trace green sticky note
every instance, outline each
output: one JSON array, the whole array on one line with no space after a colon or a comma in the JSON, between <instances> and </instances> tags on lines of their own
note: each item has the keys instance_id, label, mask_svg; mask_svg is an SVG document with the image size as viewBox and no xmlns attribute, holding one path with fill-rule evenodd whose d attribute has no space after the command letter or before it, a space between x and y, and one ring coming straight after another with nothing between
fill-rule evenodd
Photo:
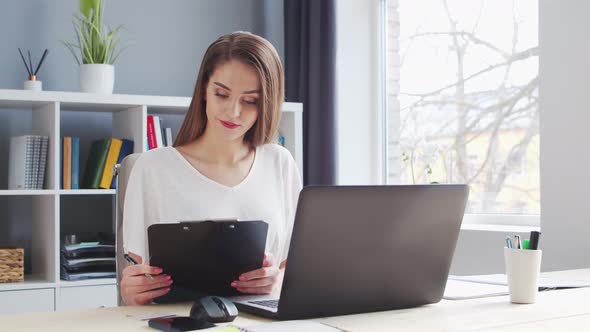
<instances>
[{"instance_id":1,"label":"green sticky note","mask_svg":"<svg viewBox=\"0 0 590 332\"><path fill-rule=\"evenodd\" d=\"M524 241L523 239L522 245L522 249L529 249L529 241L530 240L526 239Z\"/></svg>"}]
</instances>

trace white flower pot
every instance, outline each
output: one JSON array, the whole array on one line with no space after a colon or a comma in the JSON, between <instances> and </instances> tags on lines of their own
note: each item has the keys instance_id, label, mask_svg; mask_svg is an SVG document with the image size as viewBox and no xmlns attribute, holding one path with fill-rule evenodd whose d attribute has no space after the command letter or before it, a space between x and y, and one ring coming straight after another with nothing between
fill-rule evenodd
<instances>
[{"instance_id":1,"label":"white flower pot","mask_svg":"<svg viewBox=\"0 0 590 332\"><path fill-rule=\"evenodd\" d=\"M82 64L80 67L80 88L81 92L108 94L112 94L114 85L114 66L109 64Z\"/></svg>"}]
</instances>

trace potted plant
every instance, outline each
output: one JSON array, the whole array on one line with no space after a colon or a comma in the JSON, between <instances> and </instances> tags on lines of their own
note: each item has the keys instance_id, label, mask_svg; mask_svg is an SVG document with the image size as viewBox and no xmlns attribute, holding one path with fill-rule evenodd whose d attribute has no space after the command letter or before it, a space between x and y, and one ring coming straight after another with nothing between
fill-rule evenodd
<instances>
[{"instance_id":1,"label":"potted plant","mask_svg":"<svg viewBox=\"0 0 590 332\"><path fill-rule=\"evenodd\" d=\"M123 26L121 25L113 30L107 28L102 24L103 11L102 0L80 0L80 15L74 15L74 24L76 36L75 42L62 42L70 51L80 66L80 88L82 92L101 93L112 94L114 85L114 64L123 49L117 50L119 39L117 35Z\"/></svg>"}]
</instances>

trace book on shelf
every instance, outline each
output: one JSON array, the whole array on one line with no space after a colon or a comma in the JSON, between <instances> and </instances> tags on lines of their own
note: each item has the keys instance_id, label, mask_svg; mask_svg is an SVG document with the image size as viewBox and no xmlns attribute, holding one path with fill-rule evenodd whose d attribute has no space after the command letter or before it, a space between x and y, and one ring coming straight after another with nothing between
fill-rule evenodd
<instances>
[{"instance_id":1,"label":"book on shelf","mask_svg":"<svg viewBox=\"0 0 590 332\"><path fill-rule=\"evenodd\" d=\"M172 128L165 128L166 146L173 146L172 132Z\"/></svg>"},{"instance_id":2,"label":"book on shelf","mask_svg":"<svg viewBox=\"0 0 590 332\"><path fill-rule=\"evenodd\" d=\"M41 136L41 147L40 164L38 176L36 186L37 189L44 189L45 176L47 164L47 156L49 144L49 137L47 136Z\"/></svg>"},{"instance_id":3,"label":"book on shelf","mask_svg":"<svg viewBox=\"0 0 590 332\"><path fill-rule=\"evenodd\" d=\"M9 175L8 180L8 188L17 190L36 189L42 189L47 159L47 148L43 149L43 142L47 142L49 138L47 136L31 135L23 135L19 136L11 137L10 141L8 171Z\"/></svg>"},{"instance_id":4,"label":"book on shelf","mask_svg":"<svg viewBox=\"0 0 590 332\"><path fill-rule=\"evenodd\" d=\"M41 136L35 135L34 134L33 143L33 167L32 173L33 171L32 182L32 187L33 189L37 189L37 183L39 176L40 164L41 144L41 140L42 142Z\"/></svg>"},{"instance_id":5,"label":"book on shelf","mask_svg":"<svg viewBox=\"0 0 590 332\"><path fill-rule=\"evenodd\" d=\"M121 139L111 138L111 142L109 148L104 166L102 172L101 181L100 179L99 188L102 189L109 189L111 185L113 177L113 173L114 167L116 163L121 149L122 143Z\"/></svg>"},{"instance_id":6,"label":"book on shelf","mask_svg":"<svg viewBox=\"0 0 590 332\"><path fill-rule=\"evenodd\" d=\"M80 137L71 137L71 189L80 189Z\"/></svg>"},{"instance_id":7,"label":"book on shelf","mask_svg":"<svg viewBox=\"0 0 590 332\"><path fill-rule=\"evenodd\" d=\"M159 148L164 146L162 133L161 120L159 116L153 116L154 125L154 129L156 138L156 148Z\"/></svg>"},{"instance_id":8,"label":"book on shelf","mask_svg":"<svg viewBox=\"0 0 590 332\"><path fill-rule=\"evenodd\" d=\"M71 186L71 137L67 136L62 137L62 189L72 189Z\"/></svg>"},{"instance_id":9,"label":"book on shelf","mask_svg":"<svg viewBox=\"0 0 590 332\"><path fill-rule=\"evenodd\" d=\"M101 180L102 174L111 142L111 138L106 138L94 141L91 146L82 182L82 188L87 189L98 189Z\"/></svg>"},{"instance_id":10,"label":"book on shelf","mask_svg":"<svg viewBox=\"0 0 590 332\"><path fill-rule=\"evenodd\" d=\"M154 116L148 114L147 119L147 134L148 150L155 149L157 146L154 121Z\"/></svg>"},{"instance_id":11,"label":"book on shelf","mask_svg":"<svg viewBox=\"0 0 590 332\"><path fill-rule=\"evenodd\" d=\"M122 144L118 158L116 164L120 164L124 158L128 155L133 153L134 149L134 142L130 140L126 139L122 139ZM110 187L112 189L116 189L116 178L114 177L113 176Z\"/></svg>"}]
</instances>

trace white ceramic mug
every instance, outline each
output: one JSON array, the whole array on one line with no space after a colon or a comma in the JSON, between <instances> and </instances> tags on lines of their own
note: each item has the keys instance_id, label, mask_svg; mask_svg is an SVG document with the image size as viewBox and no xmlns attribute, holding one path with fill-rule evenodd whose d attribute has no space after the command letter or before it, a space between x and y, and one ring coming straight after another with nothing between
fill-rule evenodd
<instances>
[{"instance_id":1,"label":"white ceramic mug","mask_svg":"<svg viewBox=\"0 0 590 332\"><path fill-rule=\"evenodd\" d=\"M505 266L510 296L511 303L535 303L538 292L538 282L540 271L542 254L542 250L532 250L508 248L504 247Z\"/></svg>"}]
</instances>

